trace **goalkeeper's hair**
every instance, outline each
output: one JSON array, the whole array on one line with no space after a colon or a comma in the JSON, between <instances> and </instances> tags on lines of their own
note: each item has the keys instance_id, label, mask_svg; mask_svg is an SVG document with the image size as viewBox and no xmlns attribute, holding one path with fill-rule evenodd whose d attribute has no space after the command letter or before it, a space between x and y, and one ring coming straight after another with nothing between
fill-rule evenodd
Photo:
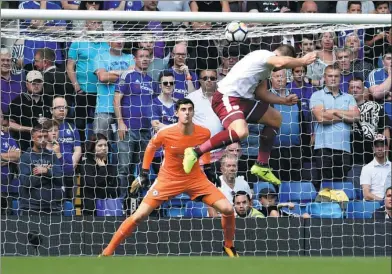
<instances>
[{"instance_id":1,"label":"goalkeeper's hair","mask_svg":"<svg viewBox=\"0 0 392 274\"><path fill-rule=\"evenodd\" d=\"M287 56L295 58L296 56L296 52L294 47L290 45L282 45L278 47L277 50L278 51L280 52L282 56Z\"/></svg>"},{"instance_id":2,"label":"goalkeeper's hair","mask_svg":"<svg viewBox=\"0 0 392 274\"><path fill-rule=\"evenodd\" d=\"M178 111L181 105L190 104L191 104L194 109L194 103L192 102L193 101L187 98L184 98L182 99L177 100L176 104L175 105L175 110Z\"/></svg>"}]
</instances>

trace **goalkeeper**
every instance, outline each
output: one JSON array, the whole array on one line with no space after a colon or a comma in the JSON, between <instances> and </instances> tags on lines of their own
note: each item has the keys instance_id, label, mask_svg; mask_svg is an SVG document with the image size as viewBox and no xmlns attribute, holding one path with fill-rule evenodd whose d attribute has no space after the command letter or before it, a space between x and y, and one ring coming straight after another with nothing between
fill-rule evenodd
<instances>
[{"instance_id":1,"label":"goalkeeper","mask_svg":"<svg viewBox=\"0 0 392 274\"><path fill-rule=\"evenodd\" d=\"M140 222L147 218L154 209L158 207L164 202L184 192L188 194L192 200L200 200L222 213L222 226L224 233L224 240L223 251L230 257L239 257L234 247L233 242L235 230L235 220L233 208L230 203L221 192L209 181L198 164L188 175L183 170L182 163L185 147L198 145L204 142L210 138L210 133L208 129L194 124L192 121L194 114L194 105L192 101L188 99L181 99L176 102L175 109L175 113L178 118L178 123L168 126L160 130L150 141L147 147L144 157L141 175L132 183L131 192L136 192L140 186L148 186L148 177L150 166L156 150L160 147L164 148L165 157L157 178L150 188L139 207L134 214L125 220L114 235L111 241L101 255L104 256L110 256L125 238L129 237Z\"/></svg>"}]
</instances>

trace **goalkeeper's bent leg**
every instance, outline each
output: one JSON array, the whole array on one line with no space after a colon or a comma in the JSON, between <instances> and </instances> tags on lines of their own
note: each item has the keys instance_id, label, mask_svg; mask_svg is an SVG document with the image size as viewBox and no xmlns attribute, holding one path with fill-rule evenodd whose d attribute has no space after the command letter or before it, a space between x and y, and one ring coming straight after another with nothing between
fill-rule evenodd
<instances>
[{"instance_id":1,"label":"goalkeeper's bent leg","mask_svg":"<svg viewBox=\"0 0 392 274\"><path fill-rule=\"evenodd\" d=\"M235 234L235 217L233 207L227 199L223 199L219 200L212 205L217 211L221 212L222 216L221 222L224 235L224 245L229 248L234 247L233 242Z\"/></svg>"},{"instance_id":2,"label":"goalkeeper's bent leg","mask_svg":"<svg viewBox=\"0 0 392 274\"><path fill-rule=\"evenodd\" d=\"M229 248L234 246L233 242L235 233L235 219L234 212L231 213L233 214L228 215L222 214L222 218L221 220L224 236L224 243L225 247L229 247Z\"/></svg>"},{"instance_id":3,"label":"goalkeeper's bent leg","mask_svg":"<svg viewBox=\"0 0 392 274\"><path fill-rule=\"evenodd\" d=\"M114 252L116 248L120 245L123 240L132 235L132 233L139 224L147 217L151 214L151 213L159 204L155 207L149 204L142 202L139 207L133 215L129 217L122 223L117 231L113 236L109 244L104 250L101 255L104 256L111 256Z\"/></svg>"}]
</instances>

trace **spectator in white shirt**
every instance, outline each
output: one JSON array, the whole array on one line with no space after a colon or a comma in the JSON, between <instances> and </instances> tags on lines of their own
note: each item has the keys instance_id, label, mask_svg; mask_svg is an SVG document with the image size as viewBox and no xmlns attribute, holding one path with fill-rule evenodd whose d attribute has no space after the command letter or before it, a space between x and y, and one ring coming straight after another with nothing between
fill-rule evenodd
<instances>
[{"instance_id":1,"label":"spectator in white shirt","mask_svg":"<svg viewBox=\"0 0 392 274\"><path fill-rule=\"evenodd\" d=\"M187 98L191 99L195 106L194 109L194 113L193 122L198 125L208 128L213 136L223 130L223 127L219 119L213 110L211 104L213 94L217 91L217 74L216 70L202 70L199 75L200 89L194 91L187 96ZM211 152L211 159L210 163L216 162L222 155L222 150ZM200 162L201 165L209 163L204 163Z\"/></svg>"},{"instance_id":2,"label":"spectator in white shirt","mask_svg":"<svg viewBox=\"0 0 392 274\"><path fill-rule=\"evenodd\" d=\"M373 161L363 167L361 174L360 181L362 188L365 200L374 200L381 201L384 197L385 191L391 184L391 162L387 159L388 149L388 144L387 139L384 135L378 134L374 140L374 154L375 156Z\"/></svg>"},{"instance_id":3,"label":"spectator in white shirt","mask_svg":"<svg viewBox=\"0 0 392 274\"><path fill-rule=\"evenodd\" d=\"M228 154L224 154L221 160L221 168L222 174L219 178L221 185L220 190L231 203L233 203L233 199L236 192L240 191L244 191L249 194L250 197L252 197L252 193L249 184L245 180L243 176L237 176L238 164L238 158L234 155ZM209 207L209 217L216 217L217 215L216 211Z\"/></svg>"}]
</instances>

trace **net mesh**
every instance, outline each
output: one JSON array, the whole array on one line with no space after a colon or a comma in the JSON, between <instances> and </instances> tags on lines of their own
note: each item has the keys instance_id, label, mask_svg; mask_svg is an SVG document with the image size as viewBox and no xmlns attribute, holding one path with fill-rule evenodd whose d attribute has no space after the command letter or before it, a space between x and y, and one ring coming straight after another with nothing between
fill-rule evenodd
<instances>
[{"instance_id":1,"label":"net mesh","mask_svg":"<svg viewBox=\"0 0 392 274\"><path fill-rule=\"evenodd\" d=\"M124 150L118 139L119 126L111 107L114 95L103 94L100 88L128 81L126 75L134 70L133 56L127 55L115 64L101 58L110 47L102 44L112 41L130 43L124 54L131 54L132 45L149 42L157 42L148 48L154 57L148 71L150 84L142 86L149 92L160 92L158 76L161 71L177 65L178 59L172 47L179 41L187 41L187 53L183 54L192 73L208 68L218 71L219 81L237 60L244 45L248 50L263 49L273 50L283 42L294 42L300 56L310 33L314 35L311 50L320 50L324 39L318 34L329 33L334 47L344 47L341 43L352 30L359 35L358 61L349 64L350 75L359 74L370 84L381 84L387 78L375 74L377 67L383 69L383 58L391 41L387 37L380 43L370 46L365 43L377 35L377 30L388 30L391 26L381 25L293 24L248 24L248 40L240 46L232 43L229 48L224 35L225 23L214 23L210 29L194 30L190 27L168 26L158 29L150 29L142 22L103 22L99 30L88 30L86 23L75 22L61 23L53 21L38 29L29 28L31 20L7 20L1 19L1 40L16 41L6 50L2 50L2 72L13 68L11 81L2 78L2 110L7 120L29 128L54 117L59 121L58 132L48 136L54 154L36 155L26 151L31 144L28 130L17 131L12 123L4 123L2 135L2 212L1 220L2 255L95 255L100 253L124 218L134 212L146 193L146 189L135 195L129 195L129 184L139 174L141 158L152 133L151 120L156 119L162 124L175 122L175 118L160 106L162 118L150 112L137 116L140 129L135 130ZM283 123L271 155L270 164L276 174L283 182L279 188L262 182L249 171L256 161L263 127L253 124L249 126L250 136L237 147L230 146L224 153L233 153L239 157L237 179L247 181L253 194L251 204L265 215L275 213L285 218L237 218L236 247L242 254L291 256L306 255L350 255L387 256L391 254L391 224L381 219L373 219L372 214L383 205L383 201L364 202L360 184L361 168L373 158L371 143L377 133L383 133L391 115L391 102L380 99L367 102L361 109L361 122L355 126L350 139L338 140L355 149L348 156L325 150L317 154L311 141L317 126L310 113L308 92L313 93L324 86L323 71L326 63L318 61L315 65L302 72L300 78L293 71L276 77L287 79L288 91L293 92L295 81L301 78L308 88L299 90L300 103L297 108L275 107L283 115ZM190 201L190 197L186 194L175 197L156 210L116 252L122 255L213 255L221 253L223 237L218 213L211 212L203 203ZM104 133L109 139L108 162L103 170L86 152L85 144L94 132ZM43 72L43 103L37 107L18 94L34 87L26 87L26 74L34 68ZM196 74L192 74L192 84L183 79L175 79L174 98L183 98L201 87ZM42 64L44 56L36 55L37 47L50 47L55 51L57 72L50 75ZM320 197L317 191L324 188L343 189L347 196L345 203L332 203L330 198ZM275 203L292 203L279 207L262 205L258 194L269 188L269 194L279 192ZM37 176L35 169L59 165L55 149L60 149L63 170ZM113 79L100 79L93 75L99 67L109 71L122 71ZM157 153L150 171L150 179L154 180L164 155ZM334 167L334 182L322 182L323 171L328 164ZM213 179L222 183L221 164L217 160L213 165ZM64 96L69 108L52 106L54 95ZM386 180L379 195L385 196L385 188L391 181L390 172L378 180ZM81 151L79 165L72 166L72 159L78 146ZM100 100L107 102L107 111L97 111ZM5 156L9 151L14 152L20 148L22 156ZM275 85L271 78L271 91L283 96ZM347 93L349 77L345 77L341 84ZM67 115L66 123L54 115ZM98 94L85 92L92 86ZM124 160L131 152L134 158ZM345 66L343 57L339 66ZM138 103L145 104L140 96ZM366 140L364 131L371 137ZM368 116L377 117L376 122ZM100 125L105 130L96 130Z\"/></svg>"}]
</instances>

